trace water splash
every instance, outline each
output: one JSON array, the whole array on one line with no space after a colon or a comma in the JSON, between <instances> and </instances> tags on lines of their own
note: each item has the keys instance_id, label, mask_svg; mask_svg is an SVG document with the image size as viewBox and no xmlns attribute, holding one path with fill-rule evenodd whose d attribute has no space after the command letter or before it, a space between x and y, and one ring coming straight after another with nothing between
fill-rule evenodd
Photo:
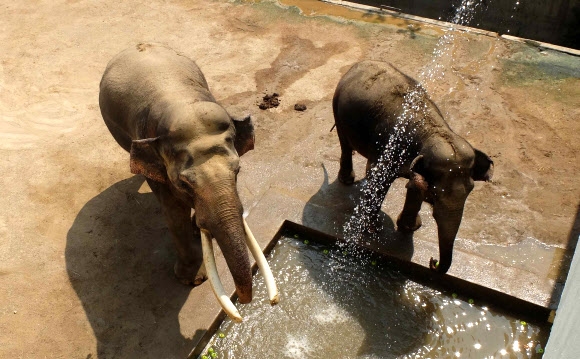
<instances>
[{"instance_id":1,"label":"water splash","mask_svg":"<svg viewBox=\"0 0 580 359\"><path fill-rule=\"evenodd\" d=\"M520 1L519 0L515 2L513 7L512 10L515 13L517 11L520 4ZM513 13L510 17L510 19L513 19L514 17ZM510 29L507 29L507 33L510 33Z\"/></svg>"},{"instance_id":2,"label":"water splash","mask_svg":"<svg viewBox=\"0 0 580 359\"><path fill-rule=\"evenodd\" d=\"M426 92L422 86L418 85L405 95L403 101L403 110L396 123L393 132L391 133L377 162L368 172L366 176L366 181L362 189L361 202L355 207L353 215L343 228L348 242L361 242L363 233L368 233L375 237L381 229L378 223L378 215L388 187L397 176L400 168L411 156L409 149L414 143L417 126L427 115ZM382 144L377 143L380 147Z\"/></svg>"},{"instance_id":3,"label":"water splash","mask_svg":"<svg viewBox=\"0 0 580 359\"><path fill-rule=\"evenodd\" d=\"M431 84L435 83L443 78L445 74L445 68L450 66L449 62L453 62L453 54L454 43L458 29L456 25L465 26L470 25L479 9L485 6L487 0L462 0L460 5L456 7L456 11L453 17L448 21L453 25L438 41L432 54L431 62L420 72L419 80L423 85L427 87Z\"/></svg>"},{"instance_id":4,"label":"water splash","mask_svg":"<svg viewBox=\"0 0 580 359\"><path fill-rule=\"evenodd\" d=\"M377 240L381 227L378 219L378 215L389 185L397 177L402 165L410 159L411 154L410 148L416 144L414 140L417 128L421 126L426 117L428 109L426 100L427 96L425 87L436 83L444 77L446 68L450 67L449 60L454 61L452 56L457 29L456 25L466 26L470 24L478 10L486 5L486 0L462 0L450 21L454 25L438 40L429 63L419 74L419 83L403 97L403 112L397 119L393 130L389 135L385 145L378 143L376 145L383 146L382 154L376 164L367 172L366 179L363 185L360 203L355 208L353 214L343 228L343 233L347 243L343 245L348 247L352 243L361 243L367 234L369 240Z\"/></svg>"}]
</instances>

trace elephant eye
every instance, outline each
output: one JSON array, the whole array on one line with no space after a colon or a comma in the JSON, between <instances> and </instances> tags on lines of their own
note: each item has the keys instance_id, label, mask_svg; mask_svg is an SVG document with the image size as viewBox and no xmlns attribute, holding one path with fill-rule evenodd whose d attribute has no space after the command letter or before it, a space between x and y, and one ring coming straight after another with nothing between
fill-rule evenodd
<instances>
[{"instance_id":1,"label":"elephant eye","mask_svg":"<svg viewBox=\"0 0 580 359\"><path fill-rule=\"evenodd\" d=\"M192 179L182 174L181 173L178 177L178 185L182 190L186 190L191 188L193 184L194 180L193 182Z\"/></svg>"},{"instance_id":2,"label":"elephant eye","mask_svg":"<svg viewBox=\"0 0 580 359\"><path fill-rule=\"evenodd\" d=\"M180 163L182 164L184 168L188 168L192 166L193 164L193 158L189 152L184 150L183 150L178 151L173 153L173 158L175 158L176 162Z\"/></svg>"}]
</instances>

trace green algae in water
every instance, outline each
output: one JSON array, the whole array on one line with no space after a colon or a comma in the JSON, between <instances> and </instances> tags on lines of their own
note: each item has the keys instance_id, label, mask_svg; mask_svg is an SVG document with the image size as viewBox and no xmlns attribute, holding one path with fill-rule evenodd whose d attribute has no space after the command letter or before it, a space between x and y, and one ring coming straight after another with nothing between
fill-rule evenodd
<instances>
[{"instance_id":1,"label":"green algae in water","mask_svg":"<svg viewBox=\"0 0 580 359\"><path fill-rule=\"evenodd\" d=\"M271 253L269 262L277 282L281 297L280 303L272 308L268 303L265 286L259 272L254 279L254 301L248 305L236 305L245 321L239 325L226 318L217 331L225 336L214 335L208 346L219 352L219 358L412 358L541 358L542 354L535 349L544 347L547 338L539 327L505 315L496 313L476 303L470 304L456 295L449 296L406 279L403 275L378 265L369 266L370 257L361 259L351 251L345 256L342 250L324 252L328 247L312 243L305 245L301 239L282 238Z\"/></svg>"}]
</instances>

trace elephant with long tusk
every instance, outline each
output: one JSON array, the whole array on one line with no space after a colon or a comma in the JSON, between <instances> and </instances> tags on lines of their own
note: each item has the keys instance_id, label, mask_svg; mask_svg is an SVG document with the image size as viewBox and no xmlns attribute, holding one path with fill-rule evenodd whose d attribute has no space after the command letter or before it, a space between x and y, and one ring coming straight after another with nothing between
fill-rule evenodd
<instances>
[{"instance_id":1,"label":"elephant with long tusk","mask_svg":"<svg viewBox=\"0 0 580 359\"><path fill-rule=\"evenodd\" d=\"M103 119L114 138L130 155L131 173L143 175L162 206L178 255L174 268L176 277L184 284L199 285L208 278L216 296L225 312L236 321L241 321L241 317L225 292L217 274L211 240L215 238L222 251L233 278L240 303L249 303L252 299L252 274L246 246L249 248L265 278L271 305L278 303L278 296L274 279L262 252L243 217L243 208L236 189L237 175L240 169L239 156L254 148L254 130L250 116L240 120L233 119L223 107L218 104L209 90L205 77L195 63L184 55L159 44L139 44L116 55L108 64L100 84L99 103Z\"/></svg>"}]
</instances>

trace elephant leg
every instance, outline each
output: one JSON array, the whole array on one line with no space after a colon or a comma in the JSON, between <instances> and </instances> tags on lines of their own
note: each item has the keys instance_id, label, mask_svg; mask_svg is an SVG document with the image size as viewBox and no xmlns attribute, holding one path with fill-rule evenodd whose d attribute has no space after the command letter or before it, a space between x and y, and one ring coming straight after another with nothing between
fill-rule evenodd
<instances>
[{"instance_id":1,"label":"elephant leg","mask_svg":"<svg viewBox=\"0 0 580 359\"><path fill-rule=\"evenodd\" d=\"M367 176L368 174L371 169L373 165L374 164L370 161L372 160L367 160L366 166L365 168L365 172Z\"/></svg>"},{"instance_id":2,"label":"elephant leg","mask_svg":"<svg viewBox=\"0 0 580 359\"><path fill-rule=\"evenodd\" d=\"M403 209L396 221L398 231L405 232L411 232L415 231L421 227L422 223L419 213L423 201L425 197L423 191L408 184L407 187L406 197Z\"/></svg>"},{"instance_id":3,"label":"elephant leg","mask_svg":"<svg viewBox=\"0 0 580 359\"><path fill-rule=\"evenodd\" d=\"M354 183L355 175L353 168L352 155L353 157L353 149L349 142L341 132L337 125L337 132L341 148L340 169L339 168L338 178L340 182L346 185L350 185Z\"/></svg>"},{"instance_id":4,"label":"elephant leg","mask_svg":"<svg viewBox=\"0 0 580 359\"><path fill-rule=\"evenodd\" d=\"M189 285L198 285L207 279L203 259L201 247L201 236L198 228L192 224L191 212L191 208L175 197L167 185L147 179L147 182L161 204L177 253L178 258L175 264L174 269L175 275L181 283Z\"/></svg>"}]
</instances>

